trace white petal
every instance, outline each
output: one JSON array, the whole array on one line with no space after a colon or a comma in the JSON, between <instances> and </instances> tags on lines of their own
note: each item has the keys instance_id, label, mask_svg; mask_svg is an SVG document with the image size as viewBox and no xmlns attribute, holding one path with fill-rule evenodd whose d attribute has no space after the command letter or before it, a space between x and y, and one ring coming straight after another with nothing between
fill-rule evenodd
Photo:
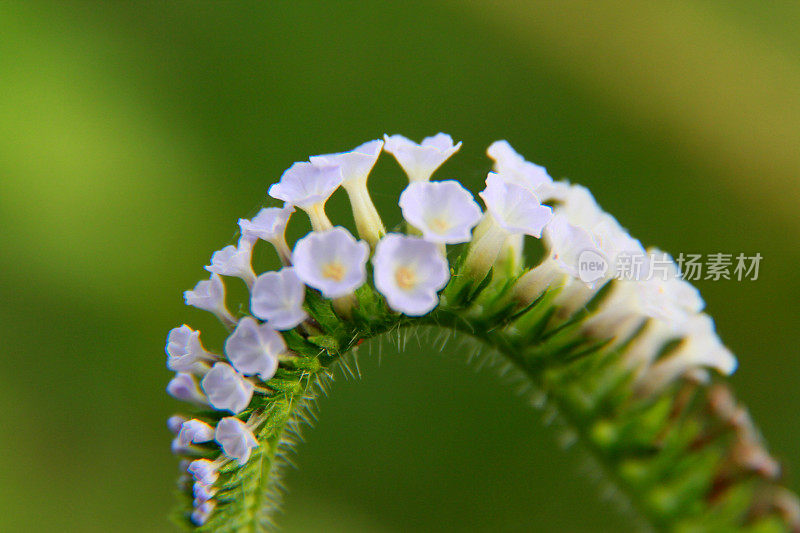
<instances>
[{"instance_id":1,"label":"white petal","mask_svg":"<svg viewBox=\"0 0 800 533\"><path fill-rule=\"evenodd\" d=\"M205 371L206 367L202 360L211 357L203 347L199 338L200 332L194 330L185 324L179 327L174 328L169 332L165 349L168 355L167 365L169 369L177 372L196 373L201 373Z\"/></svg>"},{"instance_id":2,"label":"white petal","mask_svg":"<svg viewBox=\"0 0 800 533\"><path fill-rule=\"evenodd\" d=\"M363 144L347 152L346 152L309 157L310 162L314 164L325 165L335 165L340 167L343 177L343 185L346 186L351 183L365 183L382 150L384 143L382 140L374 140Z\"/></svg>"},{"instance_id":3,"label":"white petal","mask_svg":"<svg viewBox=\"0 0 800 533\"><path fill-rule=\"evenodd\" d=\"M506 182L498 173L490 172L486 180L486 188L479 194L486 204L488 210L499 226L511 234L526 234L539 238L543 229L552 217L552 208L542 205L536 195L524 187Z\"/></svg>"},{"instance_id":4,"label":"white petal","mask_svg":"<svg viewBox=\"0 0 800 533\"><path fill-rule=\"evenodd\" d=\"M177 373L167 385L167 392L175 398L180 400L200 404L207 404L207 401L203 393L198 387L193 376L186 373Z\"/></svg>"},{"instance_id":5,"label":"white petal","mask_svg":"<svg viewBox=\"0 0 800 533\"><path fill-rule=\"evenodd\" d=\"M226 417L219 421L216 429L215 438L222 448L224 453L228 458L237 460L240 465L246 463L250 456L252 449L259 445L253 433L247 425L239 419L232 417Z\"/></svg>"},{"instance_id":6,"label":"white petal","mask_svg":"<svg viewBox=\"0 0 800 533\"><path fill-rule=\"evenodd\" d=\"M376 289L385 297L389 306L396 311L412 316L424 315L436 307L438 300L437 292L447 284L450 274L447 262L435 244L416 237L397 234L388 234L377 245L373 259Z\"/></svg>"},{"instance_id":7,"label":"white petal","mask_svg":"<svg viewBox=\"0 0 800 533\"><path fill-rule=\"evenodd\" d=\"M279 182L270 186L269 193L272 197L302 208L309 208L317 204L324 203L339 186L343 180L342 171L338 165L329 165L315 164L308 162L297 162L284 172Z\"/></svg>"},{"instance_id":8,"label":"white petal","mask_svg":"<svg viewBox=\"0 0 800 533\"><path fill-rule=\"evenodd\" d=\"M553 181L544 167L535 164L527 161L513 149L506 140L494 142L487 150L487 154L495 161L494 170L508 182L525 187L542 200L550 200L553 196Z\"/></svg>"},{"instance_id":9,"label":"white petal","mask_svg":"<svg viewBox=\"0 0 800 533\"><path fill-rule=\"evenodd\" d=\"M220 320L229 324L235 322L234 318L227 309L225 302L225 286L219 274L213 273L209 280L205 280L198 282L194 289L184 292L184 297L186 304L204 310L209 311L217 315Z\"/></svg>"},{"instance_id":10,"label":"white petal","mask_svg":"<svg viewBox=\"0 0 800 533\"><path fill-rule=\"evenodd\" d=\"M268 324L260 324L250 317L245 317L239 321L235 330L228 338L225 343L225 353L236 369L244 375L251 375L258 374L262 380L268 380L274 375L278 365L278 356L286 350L286 345L281 335Z\"/></svg>"},{"instance_id":11,"label":"white petal","mask_svg":"<svg viewBox=\"0 0 800 533\"><path fill-rule=\"evenodd\" d=\"M192 419L183 423L177 437L182 445L187 446L193 443L201 443L211 441L214 437L214 428L208 424L198 419Z\"/></svg>"},{"instance_id":12,"label":"white petal","mask_svg":"<svg viewBox=\"0 0 800 533\"><path fill-rule=\"evenodd\" d=\"M203 379L201 385L209 399L212 406L220 410L228 410L237 415L249 405L254 389L253 384L248 381L232 367L225 363L216 363Z\"/></svg>"},{"instance_id":13,"label":"white petal","mask_svg":"<svg viewBox=\"0 0 800 533\"><path fill-rule=\"evenodd\" d=\"M267 241L272 241L279 238L284 235L285 230L291 215L295 210L293 206L286 204L281 208L276 207L266 208L262 208L253 219L239 219L238 222L243 236L251 239L255 238Z\"/></svg>"},{"instance_id":14,"label":"white petal","mask_svg":"<svg viewBox=\"0 0 800 533\"><path fill-rule=\"evenodd\" d=\"M411 181L428 181L433 173L451 156L460 148L461 142L454 145L450 136L439 132L436 136L425 138L420 145L400 135L384 136L385 141L384 150L392 154L406 173Z\"/></svg>"},{"instance_id":15,"label":"white petal","mask_svg":"<svg viewBox=\"0 0 800 533\"><path fill-rule=\"evenodd\" d=\"M213 485L218 480L218 473L213 462L207 459L198 459L191 462L188 468L188 472L192 475L196 482L201 483L207 486Z\"/></svg>"},{"instance_id":16,"label":"white petal","mask_svg":"<svg viewBox=\"0 0 800 533\"><path fill-rule=\"evenodd\" d=\"M254 315L268 322L270 326L277 330L288 330L297 326L307 318L307 314L303 307L306 287L296 274L294 268L286 267L277 272L266 272L258 277L253 287L251 299L251 308Z\"/></svg>"},{"instance_id":17,"label":"white petal","mask_svg":"<svg viewBox=\"0 0 800 533\"><path fill-rule=\"evenodd\" d=\"M482 214L480 208L471 195L459 182L451 180L432 182L412 182L401 194L399 203L404 217L408 222L422 231L425 239L433 242L450 244L468 242L471 238L472 228L480 221Z\"/></svg>"},{"instance_id":18,"label":"white petal","mask_svg":"<svg viewBox=\"0 0 800 533\"><path fill-rule=\"evenodd\" d=\"M320 291L326 298L338 298L352 293L366 281L366 270L365 266L369 253L369 247L365 241L358 241L343 227L335 227L329 230L321 232L311 232L297 242L291 257L297 277L308 285Z\"/></svg>"}]
</instances>

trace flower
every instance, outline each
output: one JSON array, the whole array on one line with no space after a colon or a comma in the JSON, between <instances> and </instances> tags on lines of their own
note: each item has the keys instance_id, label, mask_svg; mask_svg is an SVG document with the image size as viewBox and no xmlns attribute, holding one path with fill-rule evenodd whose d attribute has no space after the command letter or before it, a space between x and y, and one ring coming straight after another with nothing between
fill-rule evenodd
<instances>
[{"instance_id":1,"label":"flower","mask_svg":"<svg viewBox=\"0 0 800 533\"><path fill-rule=\"evenodd\" d=\"M314 164L337 165L341 168L343 178L342 187L347 191L359 236L373 246L385 233L382 221L372 201L367 188L367 180L371 171L381 152L384 144L383 140L374 140L363 144L348 152L315 156L308 159Z\"/></svg>"},{"instance_id":2,"label":"flower","mask_svg":"<svg viewBox=\"0 0 800 533\"><path fill-rule=\"evenodd\" d=\"M226 363L217 362L202 380L201 385L214 408L221 410L228 410L237 415L248 406L252 397L254 386L232 367Z\"/></svg>"},{"instance_id":3,"label":"flower","mask_svg":"<svg viewBox=\"0 0 800 533\"><path fill-rule=\"evenodd\" d=\"M579 271L578 264L581 256L590 252L601 255L601 252L593 236L582 227L571 224L563 213L557 212L544 230L544 239L549 248L550 256L562 271L575 279L579 279L588 285L593 286L597 280L587 279L583 273Z\"/></svg>"},{"instance_id":4,"label":"flower","mask_svg":"<svg viewBox=\"0 0 800 533\"><path fill-rule=\"evenodd\" d=\"M179 415L173 415L167 419L167 427L170 432L176 435L180 430L183 423L188 420L187 418Z\"/></svg>"},{"instance_id":5,"label":"flower","mask_svg":"<svg viewBox=\"0 0 800 533\"><path fill-rule=\"evenodd\" d=\"M284 172L278 184L273 184L269 189L270 196L301 208L308 214L314 231L322 231L332 227L324 211L325 203L342 182L344 178L341 169L338 165L316 164L309 162L297 162Z\"/></svg>"},{"instance_id":6,"label":"flower","mask_svg":"<svg viewBox=\"0 0 800 533\"><path fill-rule=\"evenodd\" d=\"M184 324L179 327L174 328L169 332L165 349L168 356L167 363L167 367L171 370L178 372L195 373L203 373L207 368L205 362L207 360L213 360L213 355L209 354L203 347L199 338L200 332L195 330Z\"/></svg>"},{"instance_id":7,"label":"flower","mask_svg":"<svg viewBox=\"0 0 800 533\"><path fill-rule=\"evenodd\" d=\"M196 481L193 485L193 493L195 504L201 504L211 499L215 495L216 491L210 486Z\"/></svg>"},{"instance_id":8,"label":"flower","mask_svg":"<svg viewBox=\"0 0 800 533\"><path fill-rule=\"evenodd\" d=\"M215 438L222 448L223 452L228 458L237 460L240 465L246 463L250 456L252 448L258 447L258 443L251 429L242 421L234 417L225 417L218 423L215 434Z\"/></svg>"},{"instance_id":9,"label":"flower","mask_svg":"<svg viewBox=\"0 0 800 533\"><path fill-rule=\"evenodd\" d=\"M231 245L226 246L220 250L213 253L211 259L211 264L204 267L207 271L217 274L242 278L250 289L255 280L255 275L251 263L251 259L254 241L241 238L237 246Z\"/></svg>"},{"instance_id":10,"label":"flower","mask_svg":"<svg viewBox=\"0 0 800 533\"><path fill-rule=\"evenodd\" d=\"M305 296L305 286L296 274L294 268L286 267L276 272L266 272L258 277L252 289L251 306L253 314L262 320L266 320L271 327L277 330L289 330L303 322L308 316L303 307Z\"/></svg>"},{"instance_id":11,"label":"flower","mask_svg":"<svg viewBox=\"0 0 800 533\"><path fill-rule=\"evenodd\" d=\"M461 148L461 142L454 145L451 137L443 132L434 136L425 138L419 145L401 135L384 136L385 142L384 149L393 155L405 172L411 182L418 181L428 181L433 173L451 156Z\"/></svg>"},{"instance_id":12,"label":"flower","mask_svg":"<svg viewBox=\"0 0 800 533\"><path fill-rule=\"evenodd\" d=\"M193 511L190 516L191 521L197 526L201 526L205 524L209 517L215 506L215 502L210 500L200 503Z\"/></svg>"},{"instance_id":13,"label":"flower","mask_svg":"<svg viewBox=\"0 0 800 533\"><path fill-rule=\"evenodd\" d=\"M207 459L198 459L191 462L188 467L188 471L192 475L196 482L208 486L213 485L217 480L219 476L215 464L211 461Z\"/></svg>"},{"instance_id":14,"label":"flower","mask_svg":"<svg viewBox=\"0 0 800 533\"><path fill-rule=\"evenodd\" d=\"M386 299L389 306L394 310L410 316L418 316L423 315L435 308L438 303L437 292L447 284L450 276L447 262L436 245L421 238L396 234L389 234L378 243L373 260L376 288Z\"/></svg>"},{"instance_id":15,"label":"flower","mask_svg":"<svg viewBox=\"0 0 800 533\"><path fill-rule=\"evenodd\" d=\"M659 319L670 324L675 328L682 326L691 316L701 312L705 304L697 289L688 282L680 278L679 268L670 255L659 250L651 249L649 253L651 271L651 275L648 279L640 281L638 287L641 306L644 314L651 317ZM662 270L657 274L656 269Z\"/></svg>"},{"instance_id":16,"label":"flower","mask_svg":"<svg viewBox=\"0 0 800 533\"><path fill-rule=\"evenodd\" d=\"M278 356L286 350L286 345L281 335L268 324L260 324L251 317L244 317L239 323L234 331L225 342L225 353L236 369L243 374L248 375L258 374L261 379L268 380L275 374L278 366Z\"/></svg>"},{"instance_id":17,"label":"flower","mask_svg":"<svg viewBox=\"0 0 800 533\"><path fill-rule=\"evenodd\" d=\"M490 214L503 230L510 234L525 234L539 238L543 229L552 217L552 208L542 205L534 193L524 187L511 183L507 183L498 173L490 172L486 180L486 188L479 194L484 201Z\"/></svg>"},{"instance_id":18,"label":"flower","mask_svg":"<svg viewBox=\"0 0 800 533\"><path fill-rule=\"evenodd\" d=\"M178 435L179 442L184 446L188 446L193 443L201 443L209 441L214 438L214 428L208 424L198 419L193 419L187 421L182 424Z\"/></svg>"},{"instance_id":19,"label":"flower","mask_svg":"<svg viewBox=\"0 0 800 533\"><path fill-rule=\"evenodd\" d=\"M214 313L223 323L230 326L235 324L236 320L227 308L225 302L225 286L219 274L215 273L211 275L210 279L198 282L194 289L184 292L184 297L186 304L204 310Z\"/></svg>"},{"instance_id":20,"label":"flower","mask_svg":"<svg viewBox=\"0 0 800 533\"><path fill-rule=\"evenodd\" d=\"M357 241L345 228L337 227L321 232L312 232L296 242L292 257L296 276L308 285L319 290L326 298L337 298L351 294L366 281L366 270L365 266L369 253L369 246L363 241Z\"/></svg>"},{"instance_id":21,"label":"flower","mask_svg":"<svg viewBox=\"0 0 800 533\"><path fill-rule=\"evenodd\" d=\"M433 182L413 182L402 192L399 202L403 216L409 223L421 230L425 239L432 242L453 244L470 241L471 231L481 218L481 210L469 192L459 182L452 180Z\"/></svg>"},{"instance_id":22,"label":"flower","mask_svg":"<svg viewBox=\"0 0 800 533\"><path fill-rule=\"evenodd\" d=\"M246 219L239 219L238 223L240 227L242 238L251 241L259 239L269 242L274 246L283 263L288 264L291 253L285 239L285 230L291 215L295 210L292 205L285 204L282 208L275 207L263 208L250 220Z\"/></svg>"},{"instance_id":23,"label":"flower","mask_svg":"<svg viewBox=\"0 0 800 533\"><path fill-rule=\"evenodd\" d=\"M507 141L503 140L492 143L486 151L490 158L494 160L494 169L506 182L522 186L534 193L539 199L546 200L559 195L552 180L545 168L527 161L511 147Z\"/></svg>"},{"instance_id":24,"label":"flower","mask_svg":"<svg viewBox=\"0 0 800 533\"><path fill-rule=\"evenodd\" d=\"M178 372L167 385L167 392L176 399L202 405L207 405L208 401L203 393L198 387L192 374Z\"/></svg>"}]
</instances>

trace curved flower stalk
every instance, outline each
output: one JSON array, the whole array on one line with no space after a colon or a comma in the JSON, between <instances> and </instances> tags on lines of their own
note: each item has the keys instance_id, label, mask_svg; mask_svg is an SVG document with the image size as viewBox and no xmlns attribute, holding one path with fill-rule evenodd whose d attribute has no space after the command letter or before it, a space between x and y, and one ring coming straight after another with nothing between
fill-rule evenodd
<instances>
[{"instance_id":1,"label":"curved flower stalk","mask_svg":"<svg viewBox=\"0 0 800 533\"><path fill-rule=\"evenodd\" d=\"M229 333L222 346L206 347L195 330L185 324L170 331L167 342L167 366L176 373L166 391L189 404L183 413L170 418L167 425L175 435L171 449L181 458L178 486L184 500L174 516L181 525L203 531L260 531L272 528L271 516L281 497L280 471L297 440L301 424L312 420L316 395L327 386L334 367L365 339L423 326L455 332L486 346L520 374L629 501L640 518L654 529L669 531L800 531L800 512L795 496L781 485L779 464L770 456L746 410L738 405L724 379L736 369L736 358L722 343L697 291L684 280L669 254L645 248L597 205L587 188L552 180L544 168L526 161L504 140L490 145L488 155L496 162L481 193L483 211L472 194L455 181L429 181L434 171L461 147L441 133L418 144L399 136L368 142L349 152L314 157L292 166L269 192L286 205L265 208L252 220L240 220L242 239L212 255L210 278L186 293L186 303L215 314ZM411 234L387 233L367 189L367 178L382 149L392 153L409 177L409 185L398 200ZM323 205L339 185L348 189L358 234L328 220ZM249 257L261 240L272 246L284 266L277 272L254 273ZM289 248L283 230L295 207L308 214L313 230ZM251 299L234 315L226 301L226 283L246 283ZM524 238L542 238L546 253L532 265L523 264ZM637 253L641 260L636 275L621 277L613 265ZM648 275L659 265L662 276Z\"/></svg>"}]
</instances>

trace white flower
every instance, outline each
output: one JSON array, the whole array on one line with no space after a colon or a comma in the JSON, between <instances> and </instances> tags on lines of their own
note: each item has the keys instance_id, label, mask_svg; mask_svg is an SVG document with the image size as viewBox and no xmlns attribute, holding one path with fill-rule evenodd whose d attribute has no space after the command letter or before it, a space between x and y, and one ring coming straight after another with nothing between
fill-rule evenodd
<instances>
[{"instance_id":1,"label":"white flower","mask_svg":"<svg viewBox=\"0 0 800 533\"><path fill-rule=\"evenodd\" d=\"M228 458L237 460L240 465L246 463L250 456L252 449L259 445L251 429L242 421L234 417L226 417L219 421L216 429L215 438L222 448L224 453Z\"/></svg>"},{"instance_id":2,"label":"white flower","mask_svg":"<svg viewBox=\"0 0 800 533\"><path fill-rule=\"evenodd\" d=\"M214 463L207 459L198 459L191 462L188 467L188 472L192 475L196 482L208 486L212 485L217 481L218 477L217 469Z\"/></svg>"},{"instance_id":3,"label":"white flower","mask_svg":"<svg viewBox=\"0 0 800 533\"><path fill-rule=\"evenodd\" d=\"M214 428L208 424L198 419L192 419L183 423L179 432L178 437L179 442L184 446L188 446L193 443L201 443L211 441L214 437Z\"/></svg>"},{"instance_id":4,"label":"white flower","mask_svg":"<svg viewBox=\"0 0 800 533\"><path fill-rule=\"evenodd\" d=\"M665 321L677 328L684 324L689 317L702 311L704 303L697 289L688 282L680 278L679 268L670 255L658 250L650 250L650 261L652 272L651 277L640 282L638 286L640 302L645 315ZM657 268L662 271L656 273Z\"/></svg>"},{"instance_id":5,"label":"white flower","mask_svg":"<svg viewBox=\"0 0 800 533\"><path fill-rule=\"evenodd\" d=\"M191 514L190 518L194 525L201 526L205 524L209 517L215 506L214 501L206 501L198 505Z\"/></svg>"},{"instance_id":6,"label":"white flower","mask_svg":"<svg viewBox=\"0 0 800 533\"><path fill-rule=\"evenodd\" d=\"M542 205L534 193L521 186L505 182L501 176L491 171L486 178L486 188L479 194L486 204L488 211L501 228L510 234L526 234L539 238L543 229L552 217L552 208Z\"/></svg>"},{"instance_id":7,"label":"white flower","mask_svg":"<svg viewBox=\"0 0 800 533\"><path fill-rule=\"evenodd\" d=\"M260 324L251 317L244 317L239 323L234 331L225 342L225 353L236 369L243 374L248 375L258 374L262 380L269 380L276 372L278 365L278 356L286 350L286 345L281 335L268 324Z\"/></svg>"},{"instance_id":8,"label":"white flower","mask_svg":"<svg viewBox=\"0 0 800 533\"><path fill-rule=\"evenodd\" d=\"M221 410L228 410L237 415L248 406L252 397L254 386L232 367L226 363L217 362L202 380L201 385L214 408Z\"/></svg>"},{"instance_id":9,"label":"white flower","mask_svg":"<svg viewBox=\"0 0 800 533\"><path fill-rule=\"evenodd\" d=\"M586 229L590 229L600 222L606 213L602 210L591 193L586 187L579 185L570 185L567 190L562 204L561 209L570 223L574 225L582 227Z\"/></svg>"},{"instance_id":10,"label":"white flower","mask_svg":"<svg viewBox=\"0 0 800 533\"><path fill-rule=\"evenodd\" d=\"M374 140L363 144L348 152L315 156L309 158L313 164L336 165L340 166L344 180L342 184L348 195L359 235L363 239L373 245L386 233L381 219L372 201L367 188L367 180L372 169L380 154L384 144L383 140Z\"/></svg>"},{"instance_id":11,"label":"white flower","mask_svg":"<svg viewBox=\"0 0 800 533\"><path fill-rule=\"evenodd\" d=\"M217 274L242 278L250 289L255 280L255 274L251 264L251 260L254 241L247 239L240 239L238 245L229 245L213 253L211 259L211 264L204 267L207 271Z\"/></svg>"},{"instance_id":12,"label":"white flower","mask_svg":"<svg viewBox=\"0 0 800 533\"><path fill-rule=\"evenodd\" d=\"M193 492L194 500L195 504L201 504L208 501L216 494L216 490L212 487L208 485L198 482L193 483Z\"/></svg>"},{"instance_id":13,"label":"white flower","mask_svg":"<svg viewBox=\"0 0 800 533\"><path fill-rule=\"evenodd\" d=\"M559 211L553 217L544 230L544 239L550 251L550 256L563 272L576 279L580 279L588 285L593 286L595 280L587 280L579 271L578 264L581 257L589 252L601 254L599 247L592 235L584 229L569 222L564 214Z\"/></svg>"},{"instance_id":14,"label":"white flower","mask_svg":"<svg viewBox=\"0 0 800 533\"><path fill-rule=\"evenodd\" d=\"M168 384L166 390L170 395L179 400L195 403L201 405L207 405L208 401L203 393L198 387L193 376L187 373L177 373Z\"/></svg>"},{"instance_id":15,"label":"white flower","mask_svg":"<svg viewBox=\"0 0 800 533\"><path fill-rule=\"evenodd\" d=\"M323 166L340 166L343 178L342 185L345 189L356 184L366 184L369 175L379 156L384 145L384 141L380 140L373 140L358 146L351 151L310 157L309 160L312 164Z\"/></svg>"},{"instance_id":16,"label":"white flower","mask_svg":"<svg viewBox=\"0 0 800 533\"><path fill-rule=\"evenodd\" d=\"M378 243L373 260L376 288L386 299L389 306L396 311L412 316L424 315L436 307L438 300L437 292L447 284L450 276L447 262L436 245L417 237L394 234L389 234Z\"/></svg>"},{"instance_id":17,"label":"white flower","mask_svg":"<svg viewBox=\"0 0 800 533\"><path fill-rule=\"evenodd\" d=\"M409 223L421 230L425 239L432 242L452 244L466 242L471 239L471 230L480 220L482 214L480 208L471 195L459 182L452 180L432 182L413 182L402 192L399 202L403 216Z\"/></svg>"},{"instance_id":18,"label":"white flower","mask_svg":"<svg viewBox=\"0 0 800 533\"><path fill-rule=\"evenodd\" d=\"M297 277L310 286L319 290L327 298L338 298L351 294L366 281L366 270L365 266L369 253L369 246L363 241L358 241L345 229L339 226L323 232L311 232L296 243L292 256L292 260Z\"/></svg>"},{"instance_id":19,"label":"white flower","mask_svg":"<svg viewBox=\"0 0 800 533\"><path fill-rule=\"evenodd\" d=\"M343 180L342 170L338 165L316 164L309 162L297 162L284 172L279 182L270 186L269 195L301 208L308 214L313 228L317 231L328 229L332 226L324 211L325 204L334 191L340 186Z\"/></svg>"},{"instance_id":20,"label":"white flower","mask_svg":"<svg viewBox=\"0 0 800 533\"><path fill-rule=\"evenodd\" d=\"M199 338L200 332L194 330L185 324L171 330L168 335L166 347L166 351L168 355L167 366L169 369L177 372L196 373L202 373L207 369L205 361L213 360L213 356L205 350Z\"/></svg>"},{"instance_id":21,"label":"white flower","mask_svg":"<svg viewBox=\"0 0 800 533\"><path fill-rule=\"evenodd\" d=\"M252 241L259 239L269 242L274 246L283 263L287 264L291 254L285 239L285 230L291 215L295 210L292 205L286 204L281 209L280 207L262 208L253 219L242 219L238 221L243 239Z\"/></svg>"},{"instance_id":22,"label":"white flower","mask_svg":"<svg viewBox=\"0 0 800 533\"><path fill-rule=\"evenodd\" d=\"M558 195L552 179L544 167L535 164L527 161L511 147L507 141L503 140L492 143L487 150L487 154L495 161L494 170L507 182L522 186L534 193L539 199L548 200Z\"/></svg>"},{"instance_id":23,"label":"white flower","mask_svg":"<svg viewBox=\"0 0 800 533\"><path fill-rule=\"evenodd\" d=\"M225 303L225 286L219 274L213 273L209 280L205 280L198 282L194 289L184 292L184 296L186 304L204 310L212 312L224 323L228 325L233 325L236 321L232 314L228 310Z\"/></svg>"},{"instance_id":24,"label":"white flower","mask_svg":"<svg viewBox=\"0 0 800 533\"><path fill-rule=\"evenodd\" d=\"M173 415L167 419L167 427L170 432L176 435L180 430L183 423L188 420L187 418L179 415Z\"/></svg>"},{"instance_id":25,"label":"white flower","mask_svg":"<svg viewBox=\"0 0 800 533\"><path fill-rule=\"evenodd\" d=\"M414 142L401 135L384 136L385 142L384 149L394 156L407 175L410 181L428 181L433 173L450 157L461 148L461 142L454 145L451 137L443 132L434 136L425 138L420 144Z\"/></svg>"},{"instance_id":26,"label":"white flower","mask_svg":"<svg viewBox=\"0 0 800 533\"><path fill-rule=\"evenodd\" d=\"M277 272L266 272L258 277L253 287L251 299L251 308L254 315L268 322L272 328L282 331L292 329L304 321L308 316L303 307L305 296L305 285L297 276L293 267L286 267Z\"/></svg>"}]
</instances>

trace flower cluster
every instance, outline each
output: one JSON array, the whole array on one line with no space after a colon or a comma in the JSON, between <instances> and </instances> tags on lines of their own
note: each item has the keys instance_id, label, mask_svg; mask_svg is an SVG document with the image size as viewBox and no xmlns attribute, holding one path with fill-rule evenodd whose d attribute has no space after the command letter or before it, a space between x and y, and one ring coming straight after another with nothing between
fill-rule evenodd
<instances>
[{"instance_id":1,"label":"flower cluster","mask_svg":"<svg viewBox=\"0 0 800 533\"><path fill-rule=\"evenodd\" d=\"M586 276L581 263L595 257L612 264L620 254L645 253L641 244L599 207L587 188L553 180L544 168L524 160L505 140L493 143L486 151L495 164L479 194L484 210L469 191L455 180L431 181L432 174L461 148L442 132L418 144L397 134L368 142L348 152L320 155L293 164L268 191L283 207L265 207L251 219L239 219L240 239L214 253L207 267L212 276L185 293L186 304L215 314L230 332L219 350L209 350L202 344L199 333L185 324L172 330L167 338L167 367L177 373L166 388L173 397L202 407L203 417L172 417L168 424L175 435L172 449L189 462L184 465L193 480L194 509L190 519L198 526L206 522L215 507L220 468L228 463L245 464L258 444L263 415L253 397L270 393L270 380L295 356L286 341L290 333L306 338L315 327L307 297L330 299L332 310L345 322L359 305L357 291L370 282L390 314L415 318L434 312L440 304L443 289L451 282L478 286L494 278L504 278L516 303L522 308L550 292L564 317L584 308L591 299L603 297L595 311L583 321L583 334L616 342L641 391L656 392L679 376L705 377L709 368L727 374L735 370L736 360L720 342L697 291L680 277L677 265L668 279L614 280L608 271ZM394 156L410 182L398 199L407 233L388 233L367 189L368 177L383 151ZM330 221L325 210L326 202L341 186L352 205L356 234ZM225 277L242 279L249 291L249 309L234 314L227 307ZM259 241L270 243L282 265L282 269L256 274L250 260ZM289 247L284 231L297 208L307 214L312 230ZM542 239L547 253L532 269L523 265L524 238ZM448 262L448 246L466 244L457 268ZM675 339L681 340L671 352L660 355L662 346Z\"/></svg>"}]
</instances>

